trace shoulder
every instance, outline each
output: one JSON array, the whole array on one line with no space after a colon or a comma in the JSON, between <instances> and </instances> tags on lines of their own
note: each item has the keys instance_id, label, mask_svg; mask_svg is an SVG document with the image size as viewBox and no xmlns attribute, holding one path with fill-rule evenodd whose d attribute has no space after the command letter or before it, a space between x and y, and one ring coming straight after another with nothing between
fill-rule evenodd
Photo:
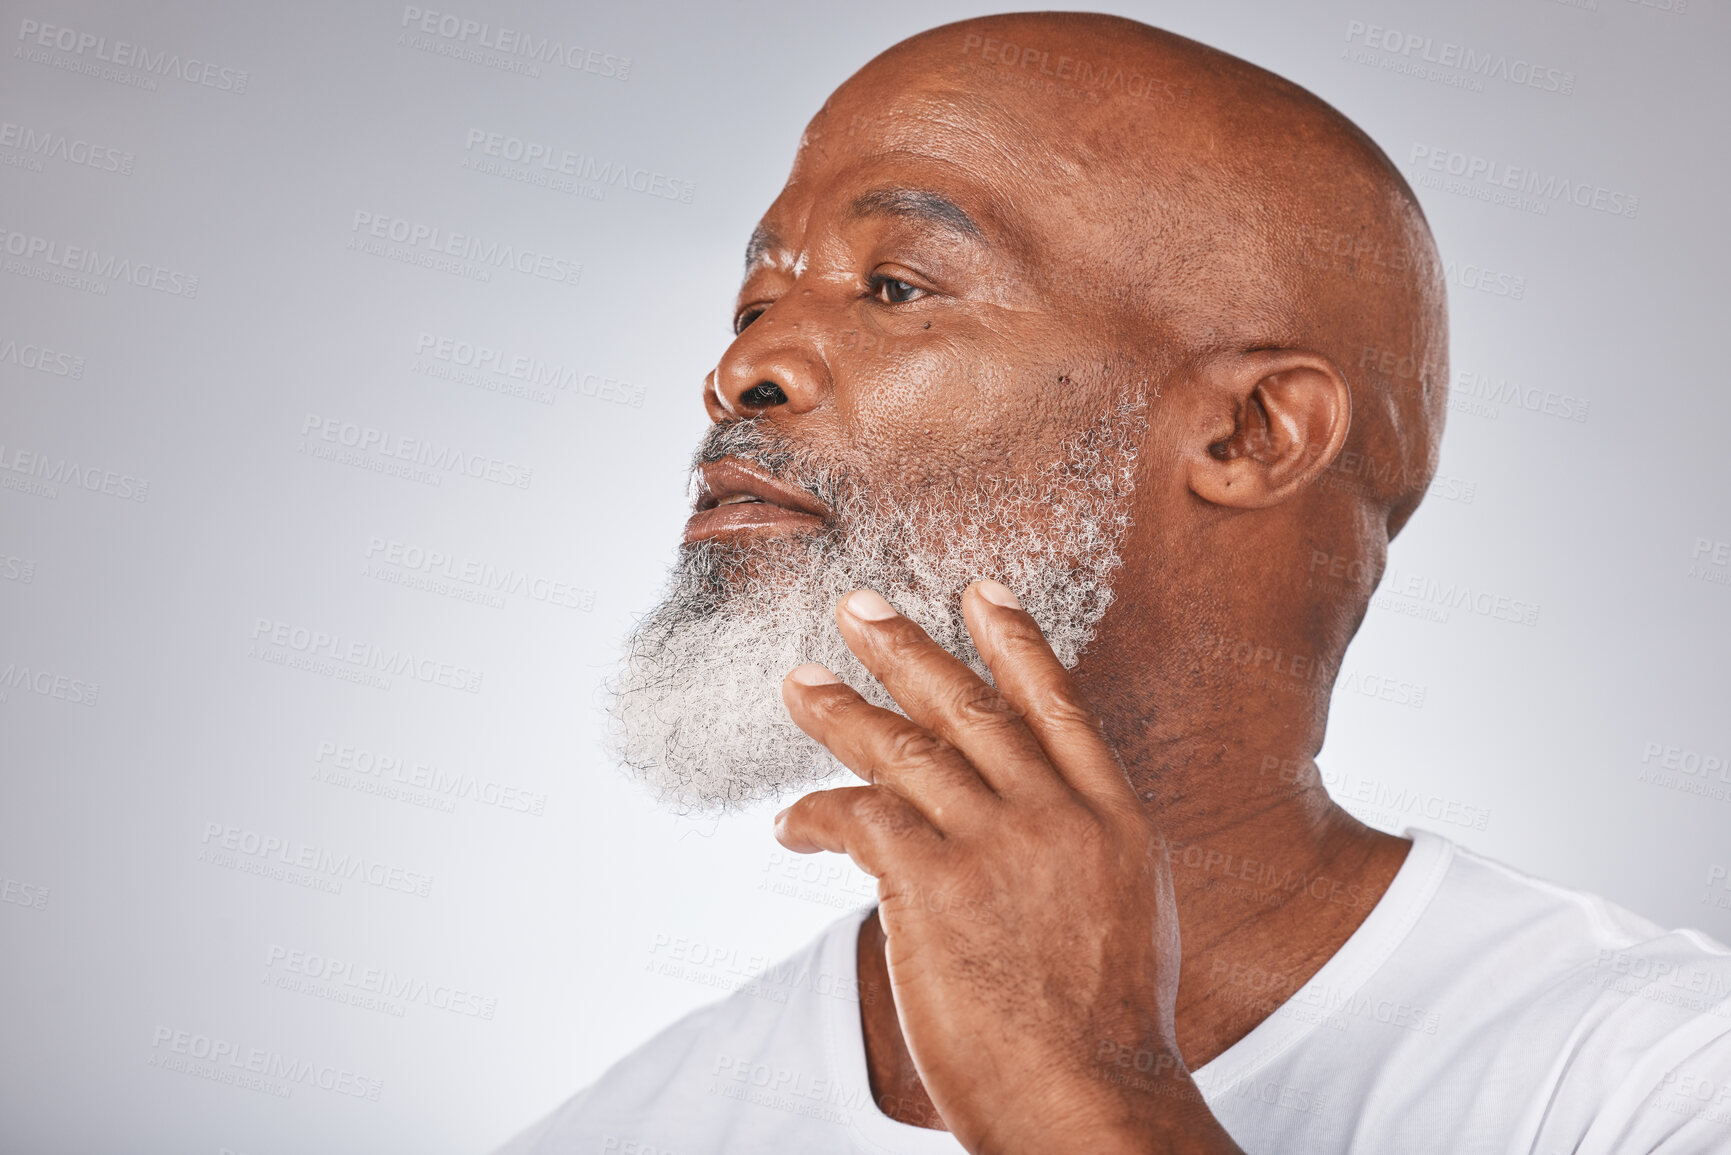
<instances>
[{"instance_id":1,"label":"shoulder","mask_svg":"<svg viewBox=\"0 0 1731 1155\"><path fill-rule=\"evenodd\" d=\"M1625 1020L1650 1019L1655 1029L1677 1018L1707 1013L1731 998L1731 950L1696 929L1667 929L1600 896L1557 884L1422 831L1409 831L1416 839L1442 844L1435 890L1392 962L1413 981L1434 991L1467 990L1482 1014L1579 1012L1592 1005L1634 999L1650 1005L1653 1014L1624 1016ZM1693 998L1666 998L1661 989L1690 992Z\"/></svg>"},{"instance_id":2,"label":"shoulder","mask_svg":"<svg viewBox=\"0 0 1731 1155\"><path fill-rule=\"evenodd\" d=\"M1429 910L1423 932L1455 936L1463 946L1490 963L1508 965L1510 975L1521 974L1535 982L1590 977L1590 987L1617 986L1614 977L1667 978L1686 968L1705 994L1731 999L1731 987L1715 988L1710 977L1731 967L1731 948L1692 928L1668 929L1599 895L1554 883L1465 848L1451 845L1449 867Z\"/></svg>"},{"instance_id":3,"label":"shoulder","mask_svg":"<svg viewBox=\"0 0 1731 1155\"><path fill-rule=\"evenodd\" d=\"M1437 1031L1448 1038L1455 1062L1468 1059L1478 1078L1527 1088L1533 1140L1539 1146L1585 1142L1591 1150L1708 1150L1731 1137L1731 948L1691 928L1667 929L1600 896L1557 884L1456 846L1446 874L1403 951L1403 970L1429 992Z\"/></svg>"},{"instance_id":4,"label":"shoulder","mask_svg":"<svg viewBox=\"0 0 1731 1155\"><path fill-rule=\"evenodd\" d=\"M1230 1052L1205 1068L1213 1105L1249 1149L1654 1153L1685 1155L1731 1148L1731 952L1698 931L1665 929L1598 896L1544 880L1422 830L1408 830L1414 843L1405 865L1355 935L1305 987Z\"/></svg>"},{"instance_id":5,"label":"shoulder","mask_svg":"<svg viewBox=\"0 0 1731 1155\"><path fill-rule=\"evenodd\" d=\"M587 1155L591 1152L665 1151L687 1153L724 1150L747 1134L755 1141L785 1132L791 1142L823 1112L760 1109L772 1095L824 1099L831 1077L825 1045L825 1018L840 1008L858 1014L857 980L851 962L862 910L838 919L805 947L746 981L729 996L689 1013L616 1062L598 1078L495 1155Z\"/></svg>"}]
</instances>

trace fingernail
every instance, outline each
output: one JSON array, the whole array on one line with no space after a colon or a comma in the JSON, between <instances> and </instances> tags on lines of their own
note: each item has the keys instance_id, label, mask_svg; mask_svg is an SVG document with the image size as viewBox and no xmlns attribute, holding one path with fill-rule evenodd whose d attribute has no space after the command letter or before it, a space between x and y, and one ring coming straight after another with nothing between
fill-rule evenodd
<instances>
[{"instance_id":1,"label":"fingernail","mask_svg":"<svg viewBox=\"0 0 1731 1155\"><path fill-rule=\"evenodd\" d=\"M809 686L818 686L838 683L839 679L823 665L816 663L807 663L795 668L787 676L799 684Z\"/></svg>"},{"instance_id":2,"label":"fingernail","mask_svg":"<svg viewBox=\"0 0 1731 1155\"><path fill-rule=\"evenodd\" d=\"M791 807L784 807L775 814L772 824L774 826L780 826L784 817L791 811Z\"/></svg>"},{"instance_id":3,"label":"fingernail","mask_svg":"<svg viewBox=\"0 0 1731 1155\"><path fill-rule=\"evenodd\" d=\"M983 579L975 583L974 587L981 596L993 604L1006 608L1021 609L1020 604L1012 592L1000 582L990 579Z\"/></svg>"},{"instance_id":4,"label":"fingernail","mask_svg":"<svg viewBox=\"0 0 1731 1155\"><path fill-rule=\"evenodd\" d=\"M861 589L851 594L844 603L849 613L856 617L866 621L883 621L898 616L896 610L880 595L870 589Z\"/></svg>"}]
</instances>

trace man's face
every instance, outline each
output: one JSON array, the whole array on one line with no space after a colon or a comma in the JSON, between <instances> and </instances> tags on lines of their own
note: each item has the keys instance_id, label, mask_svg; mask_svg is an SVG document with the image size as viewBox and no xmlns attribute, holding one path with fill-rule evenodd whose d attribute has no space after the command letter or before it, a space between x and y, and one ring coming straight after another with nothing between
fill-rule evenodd
<instances>
[{"instance_id":1,"label":"man's face","mask_svg":"<svg viewBox=\"0 0 1731 1155\"><path fill-rule=\"evenodd\" d=\"M807 130L790 179L755 231L735 309L735 339L706 385L705 406L716 423L761 416L815 451L854 461L908 487L1020 472L1097 416L1122 386L1124 345L1095 296L1114 271L1089 259L1091 231L1085 208L1066 193L1078 176L1048 148L1028 138L1029 125L991 107L970 108L960 93L901 88L893 75L843 90ZM894 102L873 97L895 91Z\"/></svg>"},{"instance_id":2,"label":"man's face","mask_svg":"<svg viewBox=\"0 0 1731 1155\"><path fill-rule=\"evenodd\" d=\"M1062 660L1073 665L1111 599L1109 581L1129 519L1134 460L1146 425L1144 380L1103 336L1100 312L1062 288L1075 282L1061 252L1042 240L1064 214L1061 201L1024 196L1046 158L1013 157L986 116L958 125L938 115L952 106L913 95L866 118L857 95L835 100L808 132L789 182L755 233L736 310L736 338L705 386L705 403L715 423L695 459L697 503L666 598L633 634L613 698L615 752L666 800L689 808L743 805L816 780L837 764L788 720L778 690L787 669L819 660L881 705L894 705L847 651L833 623L834 604L852 588L873 587L983 674L958 612L961 589L981 576L1004 580L1042 624Z\"/></svg>"}]
</instances>

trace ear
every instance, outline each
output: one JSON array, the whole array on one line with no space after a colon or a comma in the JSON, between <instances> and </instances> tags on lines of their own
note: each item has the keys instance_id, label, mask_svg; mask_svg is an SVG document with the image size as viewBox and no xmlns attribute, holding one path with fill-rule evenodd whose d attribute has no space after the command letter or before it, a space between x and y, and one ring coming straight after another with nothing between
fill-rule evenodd
<instances>
[{"instance_id":1,"label":"ear","mask_svg":"<svg viewBox=\"0 0 1731 1155\"><path fill-rule=\"evenodd\" d=\"M1332 463L1344 444L1351 422L1351 395L1343 374L1327 357L1299 350L1265 350L1219 357L1203 365L1195 383L1203 406L1197 443L1187 446L1189 490L1215 505L1257 510L1279 504L1298 492Z\"/></svg>"}]
</instances>

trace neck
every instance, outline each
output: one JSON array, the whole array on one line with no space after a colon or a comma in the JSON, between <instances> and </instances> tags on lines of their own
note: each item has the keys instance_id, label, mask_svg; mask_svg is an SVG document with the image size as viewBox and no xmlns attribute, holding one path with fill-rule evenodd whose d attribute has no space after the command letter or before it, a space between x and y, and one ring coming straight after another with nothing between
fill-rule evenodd
<instances>
[{"instance_id":1,"label":"neck","mask_svg":"<svg viewBox=\"0 0 1731 1155\"><path fill-rule=\"evenodd\" d=\"M1263 645L1238 662L1242 647L1207 638L1161 664L1183 676L1156 681L1146 670L1110 660L1114 647L1096 644L1075 672L1167 842L1182 940L1182 961L1175 1022L1180 1051L1192 1071L1223 1053L1299 990L1358 928L1397 873L1410 843L1366 826L1329 799L1313 756L1321 746L1334 664L1294 661L1296 652ZM859 956L862 1017L873 1092L885 1114L919 1126L941 1127L902 1041L884 962L882 931L873 915L860 933ZM1160 652L1145 645L1125 652Z\"/></svg>"},{"instance_id":2,"label":"neck","mask_svg":"<svg viewBox=\"0 0 1731 1155\"><path fill-rule=\"evenodd\" d=\"M1322 745L1337 659L1295 641L1251 641L1209 633L1183 644L1118 646L1105 630L1075 675L1103 720L1135 787L1167 839L1184 952L1175 1025L1181 1052L1193 1069L1224 1051L1298 990L1359 927L1404 861L1409 842L1363 825L1329 798L1313 756ZM1145 662L1113 661L1115 654L1165 653L1165 677L1150 676Z\"/></svg>"}]
</instances>

